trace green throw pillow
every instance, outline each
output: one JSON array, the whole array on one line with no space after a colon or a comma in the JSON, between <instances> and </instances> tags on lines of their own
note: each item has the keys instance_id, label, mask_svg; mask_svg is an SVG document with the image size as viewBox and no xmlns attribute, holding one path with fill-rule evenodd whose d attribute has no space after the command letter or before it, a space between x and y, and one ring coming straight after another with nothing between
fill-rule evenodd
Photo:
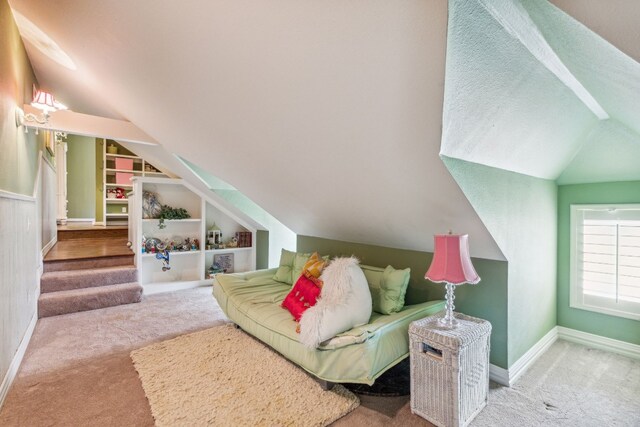
<instances>
[{"instance_id":1,"label":"green throw pillow","mask_svg":"<svg viewBox=\"0 0 640 427\"><path fill-rule=\"evenodd\" d=\"M400 311L404 306L404 302L410 276L410 268L399 270L394 269L392 266L388 266L384 269L377 267L361 265L363 271L368 282L372 298L373 307L373 311L383 314L389 314Z\"/></svg>"},{"instance_id":2,"label":"green throw pillow","mask_svg":"<svg viewBox=\"0 0 640 427\"><path fill-rule=\"evenodd\" d=\"M292 252L282 248L279 267L273 278L274 280L292 285L294 284L302 273L302 270L306 262L312 254L305 254Z\"/></svg>"}]
</instances>

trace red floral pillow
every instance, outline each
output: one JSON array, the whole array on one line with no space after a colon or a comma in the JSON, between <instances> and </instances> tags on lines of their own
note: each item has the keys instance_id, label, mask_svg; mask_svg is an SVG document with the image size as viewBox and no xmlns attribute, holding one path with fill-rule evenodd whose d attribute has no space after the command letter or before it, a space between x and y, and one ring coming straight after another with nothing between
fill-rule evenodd
<instances>
[{"instance_id":1,"label":"red floral pillow","mask_svg":"<svg viewBox=\"0 0 640 427\"><path fill-rule=\"evenodd\" d=\"M314 305L315 305L321 291L321 283L318 279L313 280L303 273L299 278L289 293L285 298L282 304L282 307L288 309L293 316L295 321L299 321L305 310Z\"/></svg>"}]
</instances>

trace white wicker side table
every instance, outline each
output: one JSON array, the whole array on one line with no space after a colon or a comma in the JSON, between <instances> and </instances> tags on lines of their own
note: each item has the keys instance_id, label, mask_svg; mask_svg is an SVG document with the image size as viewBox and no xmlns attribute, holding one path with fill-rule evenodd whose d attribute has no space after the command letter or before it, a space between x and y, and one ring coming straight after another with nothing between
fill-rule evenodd
<instances>
[{"instance_id":1,"label":"white wicker side table","mask_svg":"<svg viewBox=\"0 0 640 427\"><path fill-rule=\"evenodd\" d=\"M409 328L410 344L411 404L412 413L419 415L436 425L441 427L460 426L467 426L476 415L486 406L489 382L489 359L491 324L487 321L458 313L454 314L459 323L456 328L446 329L439 325L437 320L442 317L441 313L411 323Z\"/></svg>"}]
</instances>

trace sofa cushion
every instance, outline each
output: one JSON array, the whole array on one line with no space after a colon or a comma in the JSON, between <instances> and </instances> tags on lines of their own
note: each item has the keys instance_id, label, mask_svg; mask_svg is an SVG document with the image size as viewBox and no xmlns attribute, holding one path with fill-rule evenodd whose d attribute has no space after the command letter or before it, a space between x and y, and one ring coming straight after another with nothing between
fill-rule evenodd
<instances>
[{"instance_id":1,"label":"sofa cushion","mask_svg":"<svg viewBox=\"0 0 640 427\"><path fill-rule=\"evenodd\" d=\"M312 349L317 347L323 342L332 338L338 334L369 322L372 310L371 297L366 278L358 265L359 261L353 257L348 258L336 258L324 270L320 279L323 280L322 295L316 304L305 311L300 321L300 341L304 346Z\"/></svg>"},{"instance_id":2,"label":"sofa cushion","mask_svg":"<svg viewBox=\"0 0 640 427\"><path fill-rule=\"evenodd\" d=\"M282 303L282 307L287 309L293 316L295 321L299 321L303 313L309 308L316 304L318 296L320 295L321 289L314 281L303 274L298 279L296 283L291 290Z\"/></svg>"},{"instance_id":3,"label":"sofa cushion","mask_svg":"<svg viewBox=\"0 0 640 427\"><path fill-rule=\"evenodd\" d=\"M274 280L292 285L293 285L301 274L305 264L311 255L312 254L305 254L292 252L282 248L280 263L278 269L273 277Z\"/></svg>"},{"instance_id":4,"label":"sofa cushion","mask_svg":"<svg viewBox=\"0 0 640 427\"><path fill-rule=\"evenodd\" d=\"M308 277L312 277L319 278L322 271L328 262L326 259L321 258L317 252L314 252L308 259L303 268L303 274Z\"/></svg>"},{"instance_id":5,"label":"sofa cushion","mask_svg":"<svg viewBox=\"0 0 640 427\"><path fill-rule=\"evenodd\" d=\"M410 268L398 270L390 266L383 268L361 265L363 271L368 282L372 298L373 310L382 314L389 314L399 312L403 308L410 275Z\"/></svg>"}]
</instances>

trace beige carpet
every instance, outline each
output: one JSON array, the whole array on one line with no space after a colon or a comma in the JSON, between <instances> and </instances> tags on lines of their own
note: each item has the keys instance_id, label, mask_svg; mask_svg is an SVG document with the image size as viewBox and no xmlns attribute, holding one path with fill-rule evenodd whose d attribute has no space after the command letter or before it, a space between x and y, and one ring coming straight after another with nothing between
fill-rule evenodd
<instances>
[{"instance_id":1,"label":"beige carpet","mask_svg":"<svg viewBox=\"0 0 640 427\"><path fill-rule=\"evenodd\" d=\"M131 356L150 404L157 426L243 425L260 426L325 426L350 412L360 405L358 398L339 384L332 391L323 391L319 384L300 369L243 332L230 325L224 325L151 345L132 352Z\"/></svg>"}]
</instances>

